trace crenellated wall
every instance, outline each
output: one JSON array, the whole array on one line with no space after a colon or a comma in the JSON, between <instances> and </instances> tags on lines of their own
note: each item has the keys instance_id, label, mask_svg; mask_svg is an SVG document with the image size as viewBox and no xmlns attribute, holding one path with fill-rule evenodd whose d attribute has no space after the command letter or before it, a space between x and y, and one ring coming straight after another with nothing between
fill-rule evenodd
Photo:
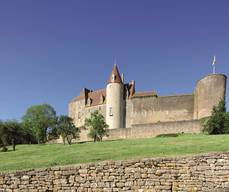
<instances>
[{"instance_id":1,"label":"crenellated wall","mask_svg":"<svg viewBox=\"0 0 229 192\"><path fill-rule=\"evenodd\" d=\"M20 171L9 173L0 173L0 191L3 192L9 191L26 192L44 192L51 191L55 192L64 191L93 192L125 192L123 191L144 192L225 192L229 191L229 152L225 152L223 153L214 153L194 156L178 157L151 158L138 160L112 161L71 166L61 167L57 167L42 169L35 169L24 171Z\"/></svg>"}]
</instances>

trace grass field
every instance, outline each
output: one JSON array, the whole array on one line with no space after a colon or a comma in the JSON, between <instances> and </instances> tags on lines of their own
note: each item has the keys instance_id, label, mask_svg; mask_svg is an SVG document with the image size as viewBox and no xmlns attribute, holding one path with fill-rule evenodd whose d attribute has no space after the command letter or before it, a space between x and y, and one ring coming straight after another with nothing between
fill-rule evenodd
<instances>
[{"instance_id":1,"label":"grass field","mask_svg":"<svg viewBox=\"0 0 229 192\"><path fill-rule=\"evenodd\" d=\"M0 171L19 170L21 169L47 167L61 165L84 163L106 160L115 160L162 156L173 156L193 154L222 151L229 151L229 135L219 135L215 136L201 135L191 135L182 135L178 137L167 137L142 139L128 140L106 141L98 143L94 143L90 142L86 143L69 145L55 144L31 145L18 145L15 152L11 151L4 153L0 153Z\"/></svg>"}]
</instances>

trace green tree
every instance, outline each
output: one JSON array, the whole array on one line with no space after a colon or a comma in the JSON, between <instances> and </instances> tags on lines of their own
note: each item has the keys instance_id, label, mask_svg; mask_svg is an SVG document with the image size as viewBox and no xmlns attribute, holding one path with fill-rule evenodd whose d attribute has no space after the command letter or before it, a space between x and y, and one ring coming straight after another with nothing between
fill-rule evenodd
<instances>
[{"instance_id":1,"label":"green tree","mask_svg":"<svg viewBox=\"0 0 229 192\"><path fill-rule=\"evenodd\" d=\"M15 151L16 143L18 143L23 137L22 127L21 123L20 123L15 120L8 120L10 121L5 121L3 124L3 125L5 128L5 132L8 143L12 144L13 148L13 151Z\"/></svg>"},{"instance_id":2,"label":"green tree","mask_svg":"<svg viewBox=\"0 0 229 192\"><path fill-rule=\"evenodd\" d=\"M229 112L228 112L226 113L225 114L225 120L224 129L226 134L229 134Z\"/></svg>"},{"instance_id":3,"label":"green tree","mask_svg":"<svg viewBox=\"0 0 229 192\"><path fill-rule=\"evenodd\" d=\"M67 116L63 115L62 115L58 118L57 123L57 125L56 130L57 134L61 136L64 144L65 145L67 139L68 144L71 145L72 141L72 139L76 139L79 138L80 129L75 126L73 122L73 119Z\"/></svg>"},{"instance_id":4,"label":"green tree","mask_svg":"<svg viewBox=\"0 0 229 192\"><path fill-rule=\"evenodd\" d=\"M46 142L47 138L47 129L50 127L54 126L56 123L56 113L53 107L47 104L42 104L40 105L35 105L28 108L24 116L23 117L23 123L25 127L31 131L35 138L37 142L38 143L42 143Z\"/></svg>"},{"instance_id":5,"label":"green tree","mask_svg":"<svg viewBox=\"0 0 229 192\"><path fill-rule=\"evenodd\" d=\"M225 116L226 112L225 101L223 100L221 100L217 106L214 106L212 111L212 115L204 121L203 126L203 132L210 134L223 134L227 132L225 125Z\"/></svg>"},{"instance_id":6,"label":"green tree","mask_svg":"<svg viewBox=\"0 0 229 192\"><path fill-rule=\"evenodd\" d=\"M97 110L91 114L91 117L86 119L85 121L85 125L88 129L89 127L89 132L88 136L92 138L94 141L94 142L98 141L102 141L102 139L104 136L108 136L107 130L108 126L105 121L104 116Z\"/></svg>"},{"instance_id":7,"label":"green tree","mask_svg":"<svg viewBox=\"0 0 229 192\"><path fill-rule=\"evenodd\" d=\"M7 147L7 132L6 127L5 127L3 122L1 120L0 122L0 150L2 147L2 151L5 152L8 150Z\"/></svg>"}]
</instances>

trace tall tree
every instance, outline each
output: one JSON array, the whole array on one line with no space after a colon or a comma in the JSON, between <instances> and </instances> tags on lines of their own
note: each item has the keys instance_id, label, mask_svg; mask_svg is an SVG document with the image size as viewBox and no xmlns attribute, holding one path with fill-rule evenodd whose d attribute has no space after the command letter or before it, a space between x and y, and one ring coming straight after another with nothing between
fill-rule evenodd
<instances>
[{"instance_id":1,"label":"tall tree","mask_svg":"<svg viewBox=\"0 0 229 192\"><path fill-rule=\"evenodd\" d=\"M104 136L108 136L107 130L108 126L105 121L104 117L97 109L95 112L91 113L91 117L86 119L85 122L85 126L89 128L89 132L88 136L92 138L94 141L94 142L98 141L102 141L102 139Z\"/></svg>"},{"instance_id":2,"label":"tall tree","mask_svg":"<svg viewBox=\"0 0 229 192\"><path fill-rule=\"evenodd\" d=\"M73 119L67 116L63 115L62 115L58 118L57 125L57 134L61 136L64 144L64 146L67 139L68 144L71 145L72 139L76 139L80 137L79 136L80 129L75 126L73 122Z\"/></svg>"},{"instance_id":3,"label":"tall tree","mask_svg":"<svg viewBox=\"0 0 229 192\"><path fill-rule=\"evenodd\" d=\"M53 127L56 123L56 112L53 107L47 104L42 104L40 105L35 105L28 108L24 116L23 117L23 123L26 128L31 130L38 143L42 143L46 142L47 136L47 130L49 127Z\"/></svg>"}]
</instances>

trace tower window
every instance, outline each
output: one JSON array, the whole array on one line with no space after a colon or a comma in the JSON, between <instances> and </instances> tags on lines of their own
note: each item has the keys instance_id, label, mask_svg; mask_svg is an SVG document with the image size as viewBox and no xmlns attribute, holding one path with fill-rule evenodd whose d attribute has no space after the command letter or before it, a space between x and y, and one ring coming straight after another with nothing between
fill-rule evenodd
<instances>
[{"instance_id":1,"label":"tower window","mask_svg":"<svg viewBox=\"0 0 229 192\"><path fill-rule=\"evenodd\" d=\"M113 116L112 109L112 107L109 107L109 116Z\"/></svg>"}]
</instances>

